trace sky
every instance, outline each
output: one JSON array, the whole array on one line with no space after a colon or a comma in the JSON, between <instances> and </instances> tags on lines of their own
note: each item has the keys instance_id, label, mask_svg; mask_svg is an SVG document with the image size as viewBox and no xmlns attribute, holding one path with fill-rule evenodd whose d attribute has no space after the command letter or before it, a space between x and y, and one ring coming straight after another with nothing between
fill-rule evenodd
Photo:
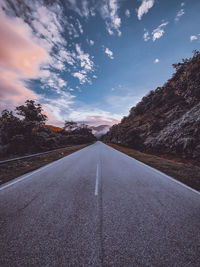
<instances>
[{"instance_id":1,"label":"sky","mask_svg":"<svg viewBox=\"0 0 200 267\"><path fill-rule=\"evenodd\" d=\"M13 110L17 106L24 103L28 99L33 99L42 104L45 113L48 117L49 123L59 126L63 126L65 120L73 120L95 126L104 124L111 125L119 122L123 116L127 116L131 107L135 106L149 91L163 85L171 76L173 72L172 64L179 62L184 58L190 58L194 49L200 50L200 0L79 0L40 0L36 1L24 0L0 0L0 110L6 109Z\"/></svg>"}]
</instances>

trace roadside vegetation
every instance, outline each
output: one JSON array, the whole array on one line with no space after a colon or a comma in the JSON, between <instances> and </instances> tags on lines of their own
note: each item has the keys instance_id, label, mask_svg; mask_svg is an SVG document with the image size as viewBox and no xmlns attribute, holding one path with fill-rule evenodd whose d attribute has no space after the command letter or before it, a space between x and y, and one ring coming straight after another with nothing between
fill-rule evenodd
<instances>
[{"instance_id":1,"label":"roadside vegetation","mask_svg":"<svg viewBox=\"0 0 200 267\"><path fill-rule=\"evenodd\" d=\"M175 158L169 157L170 159L165 158L156 156L157 155L148 154L129 148L123 146L110 143L106 143L106 144L123 153L127 154L127 155L136 159L166 174L187 185L199 191L200 191L200 162L196 161L190 161L179 158Z\"/></svg>"},{"instance_id":2,"label":"roadside vegetation","mask_svg":"<svg viewBox=\"0 0 200 267\"><path fill-rule=\"evenodd\" d=\"M12 158L12 157L46 151L51 150L62 147L73 145L77 145L91 143L96 139L92 133L92 129L90 129L87 125L83 124L78 124L72 121L65 121L63 128L46 125L47 117L43 112L41 104L37 104L32 100L27 100L24 105L16 107L15 114L11 111L7 110L3 110L0 117L0 159Z\"/></svg>"},{"instance_id":3,"label":"roadside vegetation","mask_svg":"<svg viewBox=\"0 0 200 267\"><path fill-rule=\"evenodd\" d=\"M193 57L188 59L183 59L181 63L173 64L175 72L172 76L163 86L151 91L134 107L132 107L128 116L123 118L119 124L113 125L110 129L102 138L103 141L123 145L140 151L145 153L149 153L158 155L170 155L174 157L178 157L190 160L200 161L200 52L194 51Z\"/></svg>"}]
</instances>

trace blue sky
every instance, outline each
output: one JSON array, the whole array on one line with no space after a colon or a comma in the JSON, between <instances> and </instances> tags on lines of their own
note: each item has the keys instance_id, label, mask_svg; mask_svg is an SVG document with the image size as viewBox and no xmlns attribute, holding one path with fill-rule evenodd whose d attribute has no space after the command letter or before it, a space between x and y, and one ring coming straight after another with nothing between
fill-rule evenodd
<instances>
[{"instance_id":1,"label":"blue sky","mask_svg":"<svg viewBox=\"0 0 200 267\"><path fill-rule=\"evenodd\" d=\"M128 113L130 109L149 91L163 85L170 77L174 70L171 65L184 58L192 56L192 51L200 48L200 0L194 0L144 0L140 1L126 0L96 0L36 1L35 5L33 1L11 0L1 2L1 13L2 21L1 25L9 25L8 30L5 36L4 48L6 52L6 43L12 36L16 37L13 48L19 43L19 49L9 54L6 60L0 55L1 71L8 80L4 80L0 89L2 107L12 108L21 101L31 97L42 103L51 123L62 126L64 120L83 121L91 125L110 124L115 123ZM24 46L28 49L26 55L18 53ZM8 85L11 81L10 77L14 77L11 83L8 90Z\"/></svg>"}]
</instances>

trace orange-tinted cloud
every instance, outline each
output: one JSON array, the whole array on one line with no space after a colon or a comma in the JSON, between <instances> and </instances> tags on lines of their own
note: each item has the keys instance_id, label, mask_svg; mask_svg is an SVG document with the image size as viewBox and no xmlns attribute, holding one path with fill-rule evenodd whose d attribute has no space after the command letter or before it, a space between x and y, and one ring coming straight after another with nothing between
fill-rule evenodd
<instances>
[{"instance_id":1,"label":"orange-tinted cloud","mask_svg":"<svg viewBox=\"0 0 200 267\"><path fill-rule=\"evenodd\" d=\"M119 123L119 120L115 119L111 117L105 116L100 116L94 115L96 116L87 116L83 122L87 124L92 126L105 125L111 126L115 124Z\"/></svg>"},{"instance_id":2,"label":"orange-tinted cloud","mask_svg":"<svg viewBox=\"0 0 200 267\"><path fill-rule=\"evenodd\" d=\"M7 71L0 69L0 110L5 109L12 109L18 104L23 103L25 100L30 99L36 99L39 97L34 92L28 89L24 86L23 82L18 79L19 77L13 73L6 70Z\"/></svg>"},{"instance_id":3,"label":"orange-tinted cloud","mask_svg":"<svg viewBox=\"0 0 200 267\"><path fill-rule=\"evenodd\" d=\"M8 106L9 108L13 107L29 98L34 99L39 98L36 94L25 86L24 80L37 77L39 70L41 64L48 61L48 55L44 49L36 43L36 40L33 35L30 27L24 22L19 18L11 18L5 15L1 9L0 12L0 101L1 109Z\"/></svg>"}]
</instances>

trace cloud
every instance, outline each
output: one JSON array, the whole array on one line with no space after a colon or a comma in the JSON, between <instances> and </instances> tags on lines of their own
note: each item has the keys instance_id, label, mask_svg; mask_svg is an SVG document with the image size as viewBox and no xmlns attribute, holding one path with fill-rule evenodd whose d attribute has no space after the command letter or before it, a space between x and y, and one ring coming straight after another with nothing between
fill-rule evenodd
<instances>
[{"instance_id":1,"label":"cloud","mask_svg":"<svg viewBox=\"0 0 200 267\"><path fill-rule=\"evenodd\" d=\"M88 55L81 51L70 52L65 49L66 42L61 35L62 28L55 14L44 7L32 12L35 15L32 18L32 27L26 23L20 18L13 18L6 16L2 10L0 18L0 33L2 37L0 44L0 103L1 109L5 108L14 109L15 106L23 103L28 99L34 99L39 101L43 104L46 112L55 120L56 114L60 114L62 108L66 108L72 104L72 95L63 91L69 89L67 82L61 78L60 73L54 69L61 71L65 70L65 62L71 66L78 65L78 67L90 71L93 65L88 58ZM53 100L44 95L38 94L27 88L26 82L32 79L40 79L43 89L48 87L55 91ZM55 50L55 46L59 48L58 54L51 52ZM40 21L40 16L43 16Z\"/></svg>"},{"instance_id":2,"label":"cloud","mask_svg":"<svg viewBox=\"0 0 200 267\"><path fill-rule=\"evenodd\" d=\"M185 6L185 3L183 1L181 4L181 7Z\"/></svg>"},{"instance_id":3,"label":"cloud","mask_svg":"<svg viewBox=\"0 0 200 267\"><path fill-rule=\"evenodd\" d=\"M80 17L88 19L90 16L94 17L98 11L104 21L105 21L106 29L110 35L114 35L116 32L120 37L121 35L120 27L121 25L121 20L118 14L119 5L119 1L117 0L101 0L97 1L85 0L80 1L78 0L66 0L66 4L65 5L70 9L77 13Z\"/></svg>"},{"instance_id":4,"label":"cloud","mask_svg":"<svg viewBox=\"0 0 200 267\"><path fill-rule=\"evenodd\" d=\"M179 11L178 12L175 18L175 22L178 22L180 19L185 13L183 8Z\"/></svg>"},{"instance_id":5,"label":"cloud","mask_svg":"<svg viewBox=\"0 0 200 267\"><path fill-rule=\"evenodd\" d=\"M152 8L154 4L154 0L143 0L142 3L138 9L137 12L138 19L141 20L143 15L148 13L149 9L150 9Z\"/></svg>"},{"instance_id":6,"label":"cloud","mask_svg":"<svg viewBox=\"0 0 200 267\"><path fill-rule=\"evenodd\" d=\"M95 67L92 56L77 43L77 39L83 33L82 20L76 17L65 17L64 7L72 9L82 18L88 19L91 16L95 16L98 11L105 22L107 32L111 34L116 34L121 35L121 20L118 14L119 8L119 2L116 0L101 0L97 6L93 1L82 0L84 1L73 0L59 1L40 1L27 1L15 0L15 6L12 1L5 1L4 7L8 16L3 15L0 19L8 22L12 21L9 27L1 22L0 30L4 30L11 40L16 37L18 41L6 41L7 49L1 41L0 58L0 102L1 108L4 106L11 109L17 105L22 103L27 99L36 99L42 104L52 123L62 124L63 120L68 119L91 121L94 124L96 118L100 124L107 122L111 125L116 121L121 118L119 114L114 114L97 109L90 106L86 108L80 107L74 107L76 100L72 93L73 88L77 90L82 90L75 84L71 89L70 81L66 82L63 77L67 77L69 74L78 79L80 84L88 83L91 84L90 76L95 79L97 77L94 73ZM48 93L45 89L42 94L36 93L27 88L27 82L31 82L33 79L41 83L41 90L48 88ZM103 6L106 6L107 11L103 14L101 10ZM9 53L3 53L4 49L10 50ZM109 50L112 54L107 55L113 58L113 52ZM90 46L94 42L90 39ZM53 97L48 96L50 91ZM11 26L12 33L9 36Z\"/></svg>"},{"instance_id":7,"label":"cloud","mask_svg":"<svg viewBox=\"0 0 200 267\"><path fill-rule=\"evenodd\" d=\"M195 35L191 35L190 38L190 40L191 42L198 39L199 38Z\"/></svg>"},{"instance_id":8,"label":"cloud","mask_svg":"<svg viewBox=\"0 0 200 267\"><path fill-rule=\"evenodd\" d=\"M114 35L115 30L118 34L118 36L121 36L121 31L119 30L121 25L121 20L119 16L118 15L118 11L119 7L118 2L117 0L102 0L101 3L100 9L100 13L102 17L105 21L107 30L110 35Z\"/></svg>"},{"instance_id":9,"label":"cloud","mask_svg":"<svg viewBox=\"0 0 200 267\"><path fill-rule=\"evenodd\" d=\"M94 41L93 40L89 40L89 43L92 47L94 45Z\"/></svg>"},{"instance_id":10,"label":"cloud","mask_svg":"<svg viewBox=\"0 0 200 267\"><path fill-rule=\"evenodd\" d=\"M108 56L109 58L114 59L113 53L110 49L106 48L105 51L105 52Z\"/></svg>"},{"instance_id":11,"label":"cloud","mask_svg":"<svg viewBox=\"0 0 200 267\"><path fill-rule=\"evenodd\" d=\"M80 33L83 34L83 28L79 20L77 18L77 22Z\"/></svg>"},{"instance_id":12,"label":"cloud","mask_svg":"<svg viewBox=\"0 0 200 267\"><path fill-rule=\"evenodd\" d=\"M76 121L80 123L85 123L89 125L96 126L105 124L110 126L116 123L118 123L122 116L118 114L113 114L107 111L102 110L94 107L83 105L82 107L80 102L80 107L75 109L71 110L69 117L70 120L72 120Z\"/></svg>"},{"instance_id":13,"label":"cloud","mask_svg":"<svg viewBox=\"0 0 200 267\"><path fill-rule=\"evenodd\" d=\"M126 9L125 14L128 19L130 16L130 10L128 9Z\"/></svg>"},{"instance_id":14,"label":"cloud","mask_svg":"<svg viewBox=\"0 0 200 267\"><path fill-rule=\"evenodd\" d=\"M66 0L66 3L67 7L77 13L80 17L84 17L88 18L90 13L90 11L88 5L88 1L86 0L77 1L79 0Z\"/></svg>"},{"instance_id":15,"label":"cloud","mask_svg":"<svg viewBox=\"0 0 200 267\"><path fill-rule=\"evenodd\" d=\"M84 120L80 121L77 122L82 123L84 123L88 125L93 126L105 125L112 126L114 124L116 124L120 122L120 120L110 117L113 115L109 114L108 116L102 115L103 116L97 115L91 115L85 116Z\"/></svg>"},{"instance_id":16,"label":"cloud","mask_svg":"<svg viewBox=\"0 0 200 267\"><path fill-rule=\"evenodd\" d=\"M42 47L37 44L37 40L32 34L31 30L22 20L18 18L12 19L4 15L2 11L0 11L0 34L1 38L0 47L0 62L1 68L9 69L18 74L28 78L33 78L37 76L39 69L40 65L48 61L48 55Z\"/></svg>"},{"instance_id":17,"label":"cloud","mask_svg":"<svg viewBox=\"0 0 200 267\"><path fill-rule=\"evenodd\" d=\"M56 13L48 9L44 6L39 6L33 13L33 17L34 19L32 23L32 25L37 31L38 38L43 36L48 42L51 46L55 44L66 44L66 42L61 33L62 33L63 29L60 22L57 17ZM59 8L58 12L61 12ZM60 6L57 6L57 10L58 8Z\"/></svg>"},{"instance_id":18,"label":"cloud","mask_svg":"<svg viewBox=\"0 0 200 267\"><path fill-rule=\"evenodd\" d=\"M165 22L163 23L157 27L157 28L153 30L152 35L152 40L155 41L157 39L161 38L165 32L163 28L167 25L168 25L169 22Z\"/></svg>"},{"instance_id":19,"label":"cloud","mask_svg":"<svg viewBox=\"0 0 200 267\"><path fill-rule=\"evenodd\" d=\"M75 44L77 43L76 39L83 33L83 28L79 19L74 16L66 16L64 10L67 7L78 13L82 17L90 17L89 2L86 0L80 2L73 0L66 0L67 3L62 3L58 1L50 1L48 5L41 1L27 1L15 0L16 2L15 8L10 3L10 1L7 2L7 13L13 12L16 15L24 19L24 21L28 22L38 40L38 44L49 54L49 64L46 65L44 69L48 69L51 73L66 72L73 76L74 72L78 72L88 68L87 73L93 64L89 54L85 53L80 54ZM52 78L49 82L49 77L40 77L41 81L44 85L43 86L57 83L60 81L52 83ZM91 81L88 77L84 80ZM56 76L54 74L54 81ZM57 75L57 76L59 80L59 75ZM51 87L57 89L55 87Z\"/></svg>"},{"instance_id":20,"label":"cloud","mask_svg":"<svg viewBox=\"0 0 200 267\"><path fill-rule=\"evenodd\" d=\"M28 98L37 99L40 97L35 93L26 87L24 80L30 79L38 77L41 66L49 62L49 57L47 51L39 45L39 41L33 36L31 28L26 24L19 18L11 18L5 15L1 9L0 12L0 34L1 38L0 47L0 101L1 107L12 107L22 103Z\"/></svg>"},{"instance_id":21,"label":"cloud","mask_svg":"<svg viewBox=\"0 0 200 267\"><path fill-rule=\"evenodd\" d=\"M44 85L42 86L45 88L49 87L54 90L55 90L57 94L61 94L61 90L64 88L67 88L67 82L61 78L59 74L57 73L51 72L48 70L41 70L41 81Z\"/></svg>"},{"instance_id":22,"label":"cloud","mask_svg":"<svg viewBox=\"0 0 200 267\"><path fill-rule=\"evenodd\" d=\"M149 39L151 39L149 35L149 32L145 29L144 28L144 33L143 38L146 43Z\"/></svg>"},{"instance_id":23,"label":"cloud","mask_svg":"<svg viewBox=\"0 0 200 267\"><path fill-rule=\"evenodd\" d=\"M117 95L111 94L106 97L106 102L112 109L121 110L119 111L123 113L121 114L128 114L130 108L134 106L141 100L142 96L138 96L133 94L134 93L128 93L125 95ZM122 115L121 116L122 118Z\"/></svg>"},{"instance_id":24,"label":"cloud","mask_svg":"<svg viewBox=\"0 0 200 267\"><path fill-rule=\"evenodd\" d=\"M154 61L155 65L157 63L159 63L159 59L157 57Z\"/></svg>"},{"instance_id":25,"label":"cloud","mask_svg":"<svg viewBox=\"0 0 200 267\"><path fill-rule=\"evenodd\" d=\"M94 71L94 64L90 57L91 56L87 53L84 53L79 44L77 44L75 45L77 54L76 55L76 61L78 60L80 64L79 69L80 70L78 70L72 74L74 77L79 79L80 84L88 83L90 84L92 83L90 77L89 79L88 73L90 73Z\"/></svg>"},{"instance_id":26,"label":"cloud","mask_svg":"<svg viewBox=\"0 0 200 267\"><path fill-rule=\"evenodd\" d=\"M110 127L109 125L107 126L104 125L106 124L102 124L106 127L102 127L102 129L100 130L94 129L93 127L92 132L96 137L99 137L105 134L109 131Z\"/></svg>"},{"instance_id":27,"label":"cloud","mask_svg":"<svg viewBox=\"0 0 200 267\"><path fill-rule=\"evenodd\" d=\"M76 44L76 50L78 54L77 58L80 60L80 64L82 68L86 71L92 71L94 64L92 60L90 59L90 55L88 53L84 53L81 49L80 45L78 44Z\"/></svg>"},{"instance_id":28,"label":"cloud","mask_svg":"<svg viewBox=\"0 0 200 267\"><path fill-rule=\"evenodd\" d=\"M122 116L123 115L119 114L111 113L107 111L81 103L75 104L75 97L68 94L67 94L57 99L48 99L46 104L43 104L45 110L49 115L49 122L52 124L59 126L63 126L63 122L66 120L71 120L75 121L79 123L83 123L87 124L91 126L105 125L109 125L111 126L114 124L119 123L120 120Z\"/></svg>"},{"instance_id":29,"label":"cloud","mask_svg":"<svg viewBox=\"0 0 200 267\"><path fill-rule=\"evenodd\" d=\"M75 65L76 61L75 63L76 54L73 52L72 52L65 50L61 49L58 53L58 57L61 62L67 63L67 64L72 66Z\"/></svg>"},{"instance_id":30,"label":"cloud","mask_svg":"<svg viewBox=\"0 0 200 267\"><path fill-rule=\"evenodd\" d=\"M68 119L72 110L72 105L74 104L74 100L75 96L70 93L62 91L61 90L61 95L60 93L59 97L49 98L44 98L39 101L42 103L44 110L48 115L48 120L50 124L56 125L62 127L65 119Z\"/></svg>"},{"instance_id":31,"label":"cloud","mask_svg":"<svg viewBox=\"0 0 200 267\"><path fill-rule=\"evenodd\" d=\"M25 86L20 80L20 77L11 71L5 70L4 70L0 68L0 112L4 109L12 109L18 105L24 103L25 100L30 99L35 99L33 100L39 99L39 96L35 93L27 88Z\"/></svg>"},{"instance_id":32,"label":"cloud","mask_svg":"<svg viewBox=\"0 0 200 267\"><path fill-rule=\"evenodd\" d=\"M80 71L78 72L73 73L73 75L74 77L79 79L80 84L85 84L83 83L89 82L89 81L86 74Z\"/></svg>"}]
</instances>

